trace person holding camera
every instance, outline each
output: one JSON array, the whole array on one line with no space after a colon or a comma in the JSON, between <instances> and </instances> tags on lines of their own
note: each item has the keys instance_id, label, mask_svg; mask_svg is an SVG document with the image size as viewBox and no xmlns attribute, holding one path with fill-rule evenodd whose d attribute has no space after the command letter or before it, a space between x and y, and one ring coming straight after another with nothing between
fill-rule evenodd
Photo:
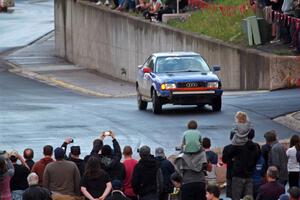
<instances>
[{"instance_id":1,"label":"person holding camera","mask_svg":"<svg viewBox=\"0 0 300 200\"><path fill-rule=\"evenodd\" d=\"M86 164L87 163L90 157L93 156L97 157L101 165L101 168L109 174L111 180L113 180L117 179L123 181L125 177L125 170L124 166L120 161L122 157L121 149L119 144L114 133L111 131L105 131L100 134L100 135L99 139L94 140L93 145L93 150L92 150L90 155L86 156L84 160ZM113 147L112 149L110 145L103 145L103 142L106 137L111 137L112 139Z\"/></svg>"},{"instance_id":2,"label":"person holding camera","mask_svg":"<svg viewBox=\"0 0 300 200\"><path fill-rule=\"evenodd\" d=\"M74 162L77 166L81 176L83 175L84 171L84 160L79 157L81 153L81 151L80 146L71 146L69 156L67 156L65 155L66 160L68 160ZM72 143L75 141L71 138L66 138L64 142L61 147L63 148L66 153L67 151L67 145Z\"/></svg>"},{"instance_id":3,"label":"person holding camera","mask_svg":"<svg viewBox=\"0 0 300 200\"><path fill-rule=\"evenodd\" d=\"M21 155L19 155L17 151L12 151L9 158L11 161L14 167L15 172L10 182L10 186L12 193L12 199L17 200L22 199L22 195L24 191L24 190L28 188L27 177L29 175L30 171L25 161ZM21 162L21 164L16 163L19 159Z\"/></svg>"}]
</instances>

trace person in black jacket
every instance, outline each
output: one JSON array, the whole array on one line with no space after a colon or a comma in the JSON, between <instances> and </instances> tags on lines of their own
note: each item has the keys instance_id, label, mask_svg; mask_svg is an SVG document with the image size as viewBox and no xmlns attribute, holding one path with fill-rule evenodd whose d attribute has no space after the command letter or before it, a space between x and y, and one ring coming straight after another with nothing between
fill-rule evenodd
<instances>
[{"instance_id":1,"label":"person in black jacket","mask_svg":"<svg viewBox=\"0 0 300 200\"><path fill-rule=\"evenodd\" d=\"M26 163L30 169L31 170L35 162L33 160L34 155L34 151L30 148L26 148L23 152L23 156L24 158Z\"/></svg>"},{"instance_id":2,"label":"person in black jacket","mask_svg":"<svg viewBox=\"0 0 300 200\"><path fill-rule=\"evenodd\" d=\"M231 198L232 198L232 186L231 188L232 180L232 175L233 159L229 157L230 149L231 149L233 145L232 144L228 144L230 145L226 145L223 149L222 156L222 162L226 164L227 165L226 170L227 168L226 175L226 197ZM230 140L232 140L233 136L233 134L230 135Z\"/></svg>"},{"instance_id":3,"label":"person in black jacket","mask_svg":"<svg viewBox=\"0 0 300 200\"><path fill-rule=\"evenodd\" d=\"M248 140L245 145L239 146L235 145L231 145L230 149L229 150L227 159L229 160L233 160L232 171L232 200L239 200L245 196L248 195L253 195L253 186L252 177L258 158L259 160L260 155L260 151L258 146L250 140Z\"/></svg>"},{"instance_id":4,"label":"person in black jacket","mask_svg":"<svg viewBox=\"0 0 300 200\"><path fill-rule=\"evenodd\" d=\"M27 179L29 186L24 192L22 196L23 200L51 200L51 193L48 189L38 186L39 178L37 174L33 172L28 175Z\"/></svg>"},{"instance_id":5,"label":"person in black jacket","mask_svg":"<svg viewBox=\"0 0 300 200\"><path fill-rule=\"evenodd\" d=\"M66 160L74 162L78 168L79 171L81 176L81 178L84 172L84 168L85 164L84 160L79 157L81 153L80 146L71 146L70 151L69 157L68 155L67 157L65 153L65 158ZM67 145L74 142L72 138L66 138L64 142L61 147L63 148L66 153L67 151Z\"/></svg>"},{"instance_id":6,"label":"person in black jacket","mask_svg":"<svg viewBox=\"0 0 300 200\"><path fill-rule=\"evenodd\" d=\"M159 199L159 195L163 190L163 178L161 170L159 166L159 164L150 153L151 151L150 147L146 146L142 146L139 151L139 154L141 158L135 167L133 172L132 179L132 186L135 193L139 196L139 200L157 200Z\"/></svg>"},{"instance_id":7,"label":"person in black jacket","mask_svg":"<svg viewBox=\"0 0 300 200\"><path fill-rule=\"evenodd\" d=\"M14 167L15 172L10 182L10 186L12 193L12 199L19 199L24 191L24 190L28 188L27 177L28 176L30 172L29 168L26 163L22 156L20 155L15 151L14 151L10 153L10 157L9 158L11 161ZM17 164L17 160L20 160L22 164Z\"/></svg>"},{"instance_id":8,"label":"person in black jacket","mask_svg":"<svg viewBox=\"0 0 300 200\"><path fill-rule=\"evenodd\" d=\"M101 165L101 168L109 174L111 180L115 180L115 179L123 181L125 178L125 168L123 164L120 161L122 157L122 154L120 146L116 138L115 134L111 131L106 131L108 132L102 132L99 139L94 140L93 149L90 155L89 155L84 158L85 164L91 156L95 156L98 158ZM112 137L113 149L108 145L103 145L103 141L107 136Z\"/></svg>"},{"instance_id":9,"label":"person in black jacket","mask_svg":"<svg viewBox=\"0 0 300 200\"><path fill-rule=\"evenodd\" d=\"M175 169L172 163L168 160L166 158L163 148L160 147L155 149L155 159L159 162L163 177L163 190L159 197L159 200L168 200L169 198L168 199L169 194L173 192L173 185L170 178L171 176L175 171Z\"/></svg>"}]
</instances>

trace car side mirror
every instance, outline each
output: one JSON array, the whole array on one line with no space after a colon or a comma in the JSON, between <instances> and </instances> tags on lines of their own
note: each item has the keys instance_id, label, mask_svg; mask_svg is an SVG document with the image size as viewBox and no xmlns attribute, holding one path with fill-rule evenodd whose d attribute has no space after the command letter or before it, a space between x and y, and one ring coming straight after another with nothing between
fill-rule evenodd
<instances>
[{"instance_id":1,"label":"car side mirror","mask_svg":"<svg viewBox=\"0 0 300 200\"><path fill-rule=\"evenodd\" d=\"M218 65L215 65L211 68L213 68L213 72L220 71L221 69L222 68Z\"/></svg>"},{"instance_id":2,"label":"car side mirror","mask_svg":"<svg viewBox=\"0 0 300 200\"><path fill-rule=\"evenodd\" d=\"M151 73L152 71L150 68L146 67L144 68L143 69L143 73Z\"/></svg>"}]
</instances>

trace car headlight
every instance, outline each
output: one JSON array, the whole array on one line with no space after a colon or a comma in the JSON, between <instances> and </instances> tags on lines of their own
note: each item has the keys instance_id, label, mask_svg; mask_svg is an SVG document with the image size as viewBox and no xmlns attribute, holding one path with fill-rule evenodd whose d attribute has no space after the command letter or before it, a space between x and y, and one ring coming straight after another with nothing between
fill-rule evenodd
<instances>
[{"instance_id":1,"label":"car headlight","mask_svg":"<svg viewBox=\"0 0 300 200\"><path fill-rule=\"evenodd\" d=\"M161 84L161 90L166 90L175 89L176 88L176 84L172 83L165 83Z\"/></svg>"},{"instance_id":2,"label":"car headlight","mask_svg":"<svg viewBox=\"0 0 300 200\"><path fill-rule=\"evenodd\" d=\"M218 88L219 87L219 83L217 82L208 82L207 85L208 88Z\"/></svg>"}]
</instances>

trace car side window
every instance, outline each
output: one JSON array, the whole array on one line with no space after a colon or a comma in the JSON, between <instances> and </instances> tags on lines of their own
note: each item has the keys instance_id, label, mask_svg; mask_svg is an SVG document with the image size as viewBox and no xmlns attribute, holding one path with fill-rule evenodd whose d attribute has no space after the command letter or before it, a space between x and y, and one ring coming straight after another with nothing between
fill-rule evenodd
<instances>
[{"instance_id":1,"label":"car side window","mask_svg":"<svg viewBox=\"0 0 300 200\"><path fill-rule=\"evenodd\" d=\"M154 58L152 58L149 63L148 67L153 71L154 67Z\"/></svg>"},{"instance_id":2,"label":"car side window","mask_svg":"<svg viewBox=\"0 0 300 200\"><path fill-rule=\"evenodd\" d=\"M152 60L152 56L150 56L145 63L144 62L143 68L148 67L149 67L150 61Z\"/></svg>"}]
</instances>

